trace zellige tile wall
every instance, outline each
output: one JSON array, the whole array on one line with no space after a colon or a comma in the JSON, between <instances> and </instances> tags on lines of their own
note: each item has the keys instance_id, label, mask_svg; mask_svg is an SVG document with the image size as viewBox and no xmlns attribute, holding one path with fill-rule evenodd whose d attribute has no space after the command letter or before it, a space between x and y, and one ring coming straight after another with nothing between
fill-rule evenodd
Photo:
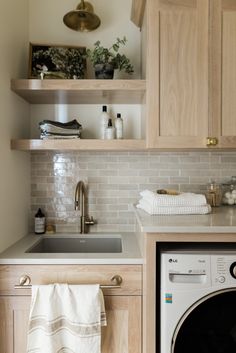
<instances>
[{"instance_id":1,"label":"zellige tile wall","mask_svg":"<svg viewBox=\"0 0 236 353\"><path fill-rule=\"evenodd\" d=\"M97 224L89 229L93 232L106 231L134 231L135 223L132 204L138 201L140 191L146 189L154 190L162 188L173 188L181 191L204 192L206 188L206 184L213 179L220 183L229 180L232 175L236 175L236 152L113 152L65 152L61 153L51 152L32 152L31 157L31 231L33 227L33 219L36 211L40 206L46 214L47 222L56 226L57 232L79 232L79 211L74 211L74 194L76 185L79 180L84 180L88 185L88 194L89 214L97 220Z\"/></svg>"}]
</instances>

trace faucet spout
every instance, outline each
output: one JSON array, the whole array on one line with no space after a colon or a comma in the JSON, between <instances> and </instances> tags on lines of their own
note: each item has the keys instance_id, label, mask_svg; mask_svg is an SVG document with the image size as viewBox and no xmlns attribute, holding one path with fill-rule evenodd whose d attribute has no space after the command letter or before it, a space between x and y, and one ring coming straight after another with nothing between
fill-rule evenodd
<instances>
[{"instance_id":1,"label":"faucet spout","mask_svg":"<svg viewBox=\"0 0 236 353\"><path fill-rule=\"evenodd\" d=\"M93 225L95 223L92 217L90 218L87 213L87 207L86 200L87 202L86 188L84 183L82 180L77 183L75 193L75 210L80 210L80 232L81 234L88 233L88 226Z\"/></svg>"},{"instance_id":2,"label":"faucet spout","mask_svg":"<svg viewBox=\"0 0 236 353\"><path fill-rule=\"evenodd\" d=\"M75 210L80 210L82 214L83 212L84 214L85 206L85 198L86 190L85 185L83 181L79 181L76 186L75 195Z\"/></svg>"}]
</instances>

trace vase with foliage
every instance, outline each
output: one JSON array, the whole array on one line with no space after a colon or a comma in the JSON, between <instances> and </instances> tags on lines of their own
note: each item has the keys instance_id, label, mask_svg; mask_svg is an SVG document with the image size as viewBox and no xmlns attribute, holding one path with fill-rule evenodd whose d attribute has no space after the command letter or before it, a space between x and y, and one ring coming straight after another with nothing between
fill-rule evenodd
<instances>
[{"instance_id":1,"label":"vase with foliage","mask_svg":"<svg viewBox=\"0 0 236 353\"><path fill-rule=\"evenodd\" d=\"M115 42L111 47L107 48L103 47L100 41L94 42L94 49L87 49L87 56L93 64L95 71L95 77L98 79L112 79L114 75L114 70L117 69L120 71L123 71L131 75L134 71L133 66L127 56L119 53L120 47L126 44L127 40L125 36L123 39L117 38Z\"/></svg>"}]
</instances>

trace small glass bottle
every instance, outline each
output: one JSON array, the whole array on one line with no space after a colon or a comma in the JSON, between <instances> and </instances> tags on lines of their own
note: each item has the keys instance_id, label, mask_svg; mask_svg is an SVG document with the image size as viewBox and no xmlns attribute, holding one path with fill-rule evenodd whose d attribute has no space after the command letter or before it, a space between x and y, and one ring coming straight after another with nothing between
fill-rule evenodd
<instances>
[{"instance_id":1,"label":"small glass bottle","mask_svg":"<svg viewBox=\"0 0 236 353\"><path fill-rule=\"evenodd\" d=\"M206 197L208 203L213 207L217 207L221 205L222 193L220 185L213 181L209 184L208 183Z\"/></svg>"},{"instance_id":2,"label":"small glass bottle","mask_svg":"<svg viewBox=\"0 0 236 353\"><path fill-rule=\"evenodd\" d=\"M123 119L121 118L121 114L119 113L118 112L117 117L115 120L115 125L116 139L123 139Z\"/></svg>"},{"instance_id":3,"label":"small glass bottle","mask_svg":"<svg viewBox=\"0 0 236 353\"><path fill-rule=\"evenodd\" d=\"M35 215L35 225L34 230L35 234L44 234L45 232L45 228L46 224L45 220L45 216L41 210L41 208L40 207Z\"/></svg>"},{"instance_id":4,"label":"small glass bottle","mask_svg":"<svg viewBox=\"0 0 236 353\"><path fill-rule=\"evenodd\" d=\"M108 122L110 117L108 113L107 112L107 106L105 105L103 105L102 109L102 113L100 117L100 137L101 139L105 139L106 138L105 134L106 136L106 129L108 126Z\"/></svg>"},{"instance_id":5,"label":"small glass bottle","mask_svg":"<svg viewBox=\"0 0 236 353\"><path fill-rule=\"evenodd\" d=\"M106 129L105 138L109 140L114 139L115 139L115 129L112 125L112 119L110 118L108 122L108 127Z\"/></svg>"}]
</instances>

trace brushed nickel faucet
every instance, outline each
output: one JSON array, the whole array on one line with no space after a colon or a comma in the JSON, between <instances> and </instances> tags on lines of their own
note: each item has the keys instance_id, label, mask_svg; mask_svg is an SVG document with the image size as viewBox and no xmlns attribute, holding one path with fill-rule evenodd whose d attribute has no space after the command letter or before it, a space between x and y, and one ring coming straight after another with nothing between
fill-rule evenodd
<instances>
[{"instance_id":1,"label":"brushed nickel faucet","mask_svg":"<svg viewBox=\"0 0 236 353\"><path fill-rule=\"evenodd\" d=\"M87 213L87 205L86 201L87 201L86 189L85 185L83 181L79 181L76 186L75 195L75 210L80 210L81 213L80 218L80 233L83 234L88 233L88 227L95 224L93 217L89 217Z\"/></svg>"}]
</instances>

